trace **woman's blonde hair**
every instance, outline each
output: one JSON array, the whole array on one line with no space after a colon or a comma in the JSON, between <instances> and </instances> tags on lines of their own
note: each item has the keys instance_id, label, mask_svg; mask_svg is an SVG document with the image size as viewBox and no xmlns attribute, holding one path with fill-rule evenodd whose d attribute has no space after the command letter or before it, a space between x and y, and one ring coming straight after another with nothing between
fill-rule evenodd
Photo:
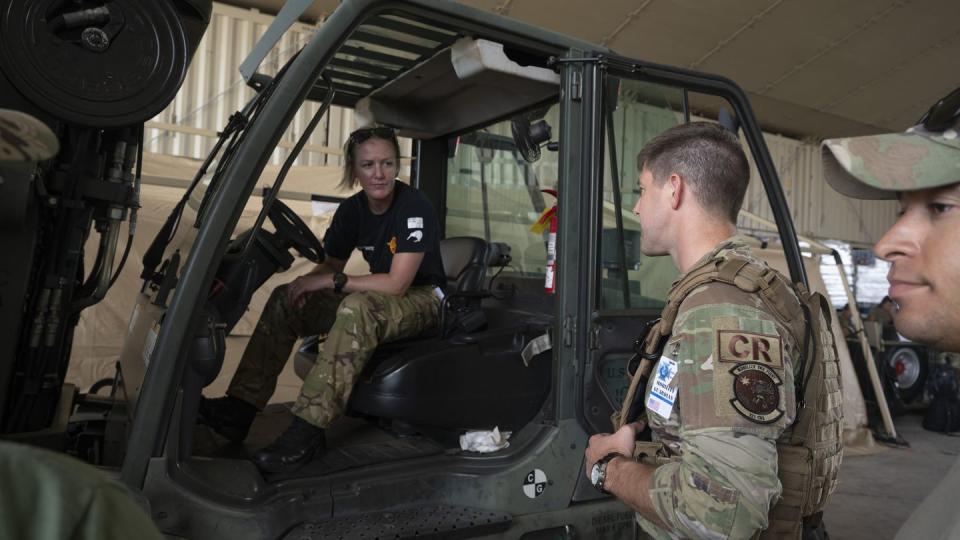
<instances>
[{"instance_id":1,"label":"woman's blonde hair","mask_svg":"<svg viewBox=\"0 0 960 540\"><path fill-rule=\"evenodd\" d=\"M400 148L398 139L395 132L392 128L381 126L370 127L358 129L351 133L345 142L343 151L344 159L343 173L338 188L345 191L353 191L358 183L354 172L355 150L356 146L365 142L371 139L380 139L392 143L397 161L399 166L400 152Z\"/></svg>"}]
</instances>

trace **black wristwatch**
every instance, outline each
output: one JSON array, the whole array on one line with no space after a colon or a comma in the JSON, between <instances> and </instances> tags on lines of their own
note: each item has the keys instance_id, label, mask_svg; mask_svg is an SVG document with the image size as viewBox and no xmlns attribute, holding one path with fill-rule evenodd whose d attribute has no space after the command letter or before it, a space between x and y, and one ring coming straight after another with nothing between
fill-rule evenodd
<instances>
[{"instance_id":1,"label":"black wristwatch","mask_svg":"<svg viewBox=\"0 0 960 540\"><path fill-rule=\"evenodd\" d=\"M606 477L607 466L615 457L625 457L624 455L618 452L611 452L600 459L592 466L590 477L590 481L595 488L602 493L609 494L609 492L605 490L604 485Z\"/></svg>"},{"instance_id":2,"label":"black wristwatch","mask_svg":"<svg viewBox=\"0 0 960 540\"><path fill-rule=\"evenodd\" d=\"M345 286L348 280L348 276L342 272L337 272L333 274L332 278L334 286L334 292L338 293L342 293Z\"/></svg>"}]
</instances>

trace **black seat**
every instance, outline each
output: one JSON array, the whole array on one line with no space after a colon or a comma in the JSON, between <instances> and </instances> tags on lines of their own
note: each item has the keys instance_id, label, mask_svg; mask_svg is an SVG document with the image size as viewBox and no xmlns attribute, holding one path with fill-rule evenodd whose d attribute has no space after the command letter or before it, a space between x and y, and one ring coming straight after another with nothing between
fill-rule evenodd
<instances>
[{"instance_id":1,"label":"black seat","mask_svg":"<svg viewBox=\"0 0 960 540\"><path fill-rule=\"evenodd\" d=\"M445 336L448 332L442 330L448 323L455 324L459 320L456 316L457 312L464 313L469 309L474 311L479 305L479 300L483 295L487 264L488 244L481 238L463 236L444 239L440 241L441 256L448 284L446 289L447 296L442 305L441 329L440 330L386 344L381 349L394 349L409 342L416 341L437 333ZM309 336L304 338L294 360L294 370L298 377L304 379L316 361L320 341L318 336ZM467 323L476 326L482 326L482 321L475 317ZM447 312L453 312L454 316L446 317Z\"/></svg>"},{"instance_id":2,"label":"black seat","mask_svg":"<svg viewBox=\"0 0 960 540\"><path fill-rule=\"evenodd\" d=\"M495 426L508 430L521 428L538 413L550 389L552 352L544 351L525 364L520 353L532 340L541 336L552 326L552 317L514 310L504 310L500 317L510 317L495 329L466 331L449 338L439 335L418 337L387 343L378 348L363 370L351 394L347 409L350 414L400 421L415 427L445 430L489 429ZM445 304L455 324L464 306L475 305L481 317L480 300L488 294L485 281L488 266L503 266L509 263L509 246L471 237L456 237L440 241L444 266L449 282ZM304 377L316 358L316 344L310 353L302 352L295 357L297 374Z\"/></svg>"},{"instance_id":3,"label":"black seat","mask_svg":"<svg viewBox=\"0 0 960 540\"><path fill-rule=\"evenodd\" d=\"M477 293L482 291L487 269L487 260L488 244L482 239L474 237L463 236L444 239L440 241L440 249L445 273L448 280L448 292L455 295L459 293Z\"/></svg>"}]
</instances>

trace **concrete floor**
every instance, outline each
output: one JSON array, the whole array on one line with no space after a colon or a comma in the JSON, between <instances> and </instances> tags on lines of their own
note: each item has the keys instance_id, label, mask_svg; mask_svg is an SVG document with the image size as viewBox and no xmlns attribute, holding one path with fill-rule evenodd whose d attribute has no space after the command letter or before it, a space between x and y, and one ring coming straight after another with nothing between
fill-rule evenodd
<instances>
[{"instance_id":1,"label":"concrete floor","mask_svg":"<svg viewBox=\"0 0 960 540\"><path fill-rule=\"evenodd\" d=\"M845 456L839 475L839 485L824 513L824 521L832 540L877 540L892 539L900 526L947 472L960 454L960 438L926 431L921 427L922 413L911 412L894 419L894 423L899 435L910 443L910 448L889 447L885 451L869 456Z\"/></svg>"}]
</instances>

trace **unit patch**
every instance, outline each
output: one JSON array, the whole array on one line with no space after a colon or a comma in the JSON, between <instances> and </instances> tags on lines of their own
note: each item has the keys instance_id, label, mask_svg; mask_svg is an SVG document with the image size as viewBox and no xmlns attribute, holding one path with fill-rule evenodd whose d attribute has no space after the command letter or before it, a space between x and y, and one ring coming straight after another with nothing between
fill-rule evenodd
<instances>
[{"instance_id":1,"label":"unit patch","mask_svg":"<svg viewBox=\"0 0 960 540\"><path fill-rule=\"evenodd\" d=\"M774 422L784 415L784 410L781 406L781 394L782 380L776 372L765 365L754 362L746 362L737 365L730 369L729 373L733 375L733 398L729 400L733 407L739 414L756 423L767 424Z\"/></svg>"},{"instance_id":2,"label":"unit patch","mask_svg":"<svg viewBox=\"0 0 960 540\"><path fill-rule=\"evenodd\" d=\"M756 362L772 368L783 368L782 349L782 344L780 336L751 333L738 330L718 330L716 334L717 338L717 350L719 354L719 361L727 363Z\"/></svg>"}]
</instances>

